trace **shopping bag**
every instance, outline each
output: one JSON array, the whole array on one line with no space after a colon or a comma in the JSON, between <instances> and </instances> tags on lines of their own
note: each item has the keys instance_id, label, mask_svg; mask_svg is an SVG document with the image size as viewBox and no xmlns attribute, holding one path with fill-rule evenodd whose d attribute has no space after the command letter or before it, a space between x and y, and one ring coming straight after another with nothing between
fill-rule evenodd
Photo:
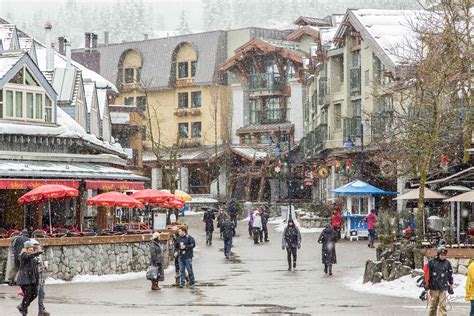
<instances>
[{"instance_id":1,"label":"shopping bag","mask_svg":"<svg viewBox=\"0 0 474 316\"><path fill-rule=\"evenodd\" d=\"M159 267L155 266L150 266L146 274L147 281L148 280L153 281L157 281L159 273Z\"/></svg>"}]
</instances>

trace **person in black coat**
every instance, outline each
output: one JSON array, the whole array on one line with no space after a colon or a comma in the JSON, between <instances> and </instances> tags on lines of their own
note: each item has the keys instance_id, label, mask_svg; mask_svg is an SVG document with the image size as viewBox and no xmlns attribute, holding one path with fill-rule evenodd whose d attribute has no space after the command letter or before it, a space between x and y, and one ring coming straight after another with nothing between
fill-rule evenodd
<instances>
[{"instance_id":1,"label":"person in black coat","mask_svg":"<svg viewBox=\"0 0 474 316\"><path fill-rule=\"evenodd\" d=\"M283 233L282 240L282 249L287 250L288 270L291 271L293 261L293 269L297 268L296 267L297 253L297 249L300 249L301 245L301 235L299 230L294 223L293 219L288 219L288 224Z\"/></svg>"},{"instance_id":2,"label":"person in black coat","mask_svg":"<svg viewBox=\"0 0 474 316\"><path fill-rule=\"evenodd\" d=\"M234 223L230 220L228 216L226 215L221 223L221 226L223 230L224 248L224 253L226 258L229 259L231 254L232 242L234 234Z\"/></svg>"},{"instance_id":3,"label":"person in black coat","mask_svg":"<svg viewBox=\"0 0 474 316\"><path fill-rule=\"evenodd\" d=\"M439 315L446 315L447 313L446 303L447 299L447 291L453 294L453 270L450 263L446 258L448 250L444 245L440 245L437 250L437 256L429 260L425 274L425 279L426 289L429 290L430 298L430 310L429 315L436 315L439 307Z\"/></svg>"},{"instance_id":4,"label":"person in black coat","mask_svg":"<svg viewBox=\"0 0 474 316\"><path fill-rule=\"evenodd\" d=\"M188 234L187 229L182 226L178 231L179 235L176 240L175 245L175 256L178 256L179 260L180 282L179 288L185 287L186 277L186 270L188 273L189 278L190 282L189 285L192 286L195 284L195 279L192 266L193 250L196 244L194 238Z\"/></svg>"},{"instance_id":5,"label":"person in black coat","mask_svg":"<svg viewBox=\"0 0 474 316\"><path fill-rule=\"evenodd\" d=\"M38 294L38 289L39 275L36 257L43 253L40 251L34 252L34 247L33 242L28 240L25 243L20 255L20 268L16 279L16 283L20 286L24 294L23 301L22 299L21 305L17 306L17 308L23 315L27 315L29 306L36 298Z\"/></svg>"},{"instance_id":6,"label":"person in black coat","mask_svg":"<svg viewBox=\"0 0 474 316\"><path fill-rule=\"evenodd\" d=\"M212 245L212 236L214 229L214 224L215 216L213 211L209 209L204 209L206 210L203 216L203 222L205 223L206 241L206 245Z\"/></svg>"},{"instance_id":7,"label":"person in black coat","mask_svg":"<svg viewBox=\"0 0 474 316\"><path fill-rule=\"evenodd\" d=\"M264 237L264 241L267 242L269 242L268 235L268 226L267 226L269 219L269 212L266 208L262 208L262 214L261 212L262 222L262 232Z\"/></svg>"},{"instance_id":8,"label":"person in black coat","mask_svg":"<svg viewBox=\"0 0 474 316\"><path fill-rule=\"evenodd\" d=\"M237 204L235 200L232 199L229 203L227 207L228 214L230 215L230 218L234 225L234 230L233 234L235 237L235 230L237 227L237 220L239 209Z\"/></svg>"},{"instance_id":9,"label":"person in black coat","mask_svg":"<svg viewBox=\"0 0 474 316\"><path fill-rule=\"evenodd\" d=\"M158 284L159 281L164 281L163 258L162 251L161 247L159 243L160 234L158 232L154 232L151 239L150 250L150 266L157 267L158 271L157 280L151 280L152 283L151 290L159 290L161 289Z\"/></svg>"},{"instance_id":10,"label":"person in black coat","mask_svg":"<svg viewBox=\"0 0 474 316\"><path fill-rule=\"evenodd\" d=\"M328 224L322 232L317 242L322 244L322 262L324 265L324 270L326 274L332 275L332 265L337 263L336 257L336 253L335 244L337 240L337 232Z\"/></svg>"}]
</instances>

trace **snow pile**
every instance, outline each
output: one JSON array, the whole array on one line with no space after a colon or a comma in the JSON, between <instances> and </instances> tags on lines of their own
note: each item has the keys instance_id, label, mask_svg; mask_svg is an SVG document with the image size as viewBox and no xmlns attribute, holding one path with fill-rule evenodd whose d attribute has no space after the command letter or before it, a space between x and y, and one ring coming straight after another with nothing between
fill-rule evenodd
<instances>
[{"instance_id":1,"label":"snow pile","mask_svg":"<svg viewBox=\"0 0 474 316\"><path fill-rule=\"evenodd\" d=\"M205 213L202 211L187 211L185 212L184 213L185 216L190 215L201 215Z\"/></svg>"},{"instance_id":2,"label":"snow pile","mask_svg":"<svg viewBox=\"0 0 474 316\"><path fill-rule=\"evenodd\" d=\"M282 233L287 226L286 220L281 217L277 217L269 221L269 224L273 224L276 225L275 230ZM295 224L299 229L301 234L302 233L315 233L322 232L324 228L307 228L301 227L297 219L293 218Z\"/></svg>"},{"instance_id":3,"label":"snow pile","mask_svg":"<svg viewBox=\"0 0 474 316\"><path fill-rule=\"evenodd\" d=\"M110 282L122 281L138 279L142 278L146 280L146 271L142 271L140 272L131 272L124 274L99 275L76 275L71 281L67 281L56 279L50 277L46 279L46 284L54 284L77 283L87 283ZM168 274L174 271L174 266L170 265L169 267L164 270L165 274Z\"/></svg>"},{"instance_id":4,"label":"snow pile","mask_svg":"<svg viewBox=\"0 0 474 316\"><path fill-rule=\"evenodd\" d=\"M346 286L352 290L360 292L390 296L410 298L418 300L423 289L418 287L416 283L418 277L412 277L410 274L393 281L383 281L377 284L367 283L363 284L363 276L356 279L351 279L345 282ZM450 302L464 302L466 276L458 274L453 274L454 284L454 295L450 295L448 298Z\"/></svg>"}]
</instances>

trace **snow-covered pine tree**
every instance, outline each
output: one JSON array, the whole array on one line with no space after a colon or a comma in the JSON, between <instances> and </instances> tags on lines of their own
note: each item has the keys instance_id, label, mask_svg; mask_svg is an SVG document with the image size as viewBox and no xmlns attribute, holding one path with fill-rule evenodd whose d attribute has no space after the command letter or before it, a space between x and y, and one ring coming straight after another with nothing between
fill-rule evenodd
<instances>
[{"instance_id":1,"label":"snow-covered pine tree","mask_svg":"<svg viewBox=\"0 0 474 316\"><path fill-rule=\"evenodd\" d=\"M183 35L191 33L190 27L188 21L186 13L187 12L183 9L181 13L180 20L180 22L176 30L177 31L178 31L180 35Z\"/></svg>"}]
</instances>

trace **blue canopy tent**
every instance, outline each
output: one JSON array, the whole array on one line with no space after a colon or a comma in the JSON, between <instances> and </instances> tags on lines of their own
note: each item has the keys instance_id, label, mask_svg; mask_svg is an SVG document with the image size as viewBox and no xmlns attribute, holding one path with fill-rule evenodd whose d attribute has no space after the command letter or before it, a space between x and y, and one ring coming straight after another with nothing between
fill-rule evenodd
<instances>
[{"instance_id":1,"label":"blue canopy tent","mask_svg":"<svg viewBox=\"0 0 474 316\"><path fill-rule=\"evenodd\" d=\"M351 240L353 239L357 239L362 236L366 237L368 234L367 224L363 220L363 219L375 205L374 195L389 194L395 195L399 192L384 191L366 182L359 180L355 180L338 188L331 190L331 192L340 195L345 195L346 201L346 209L343 216L347 221L345 236ZM357 205L355 205L356 209L353 211L353 199L357 199ZM365 204L367 204L365 209Z\"/></svg>"}]
</instances>

